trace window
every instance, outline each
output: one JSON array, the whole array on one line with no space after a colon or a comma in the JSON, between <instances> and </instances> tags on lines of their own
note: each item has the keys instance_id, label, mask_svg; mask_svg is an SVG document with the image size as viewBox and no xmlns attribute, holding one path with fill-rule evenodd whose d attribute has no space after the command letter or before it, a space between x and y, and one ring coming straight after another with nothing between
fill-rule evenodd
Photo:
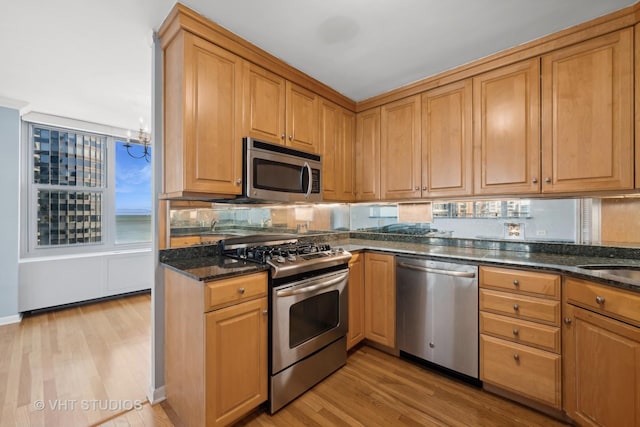
<instances>
[{"instance_id":1,"label":"window","mask_svg":"<svg viewBox=\"0 0 640 427\"><path fill-rule=\"evenodd\" d=\"M32 126L33 156L33 182L37 196L37 224L36 247L60 246L102 242L102 205L105 177L104 165L106 137L37 126Z\"/></svg>"},{"instance_id":2,"label":"window","mask_svg":"<svg viewBox=\"0 0 640 427\"><path fill-rule=\"evenodd\" d=\"M126 141L116 141L115 170L115 187L116 231L115 238L117 244L140 242L151 242L151 164L144 160L144 156L140 155L142 147L130 147L131 156L127 150Z\"/></svg>"},{"instance_id":3,"label":"window","mask_svg":"<svg viewBox=\"0 0 640 427\"><path fill-rule=\"evenodd\" d=\"M27 183L23 206L28 215L23 221L23 254L72 254L88 251L105 251L123 247L149 247L151 240L151 165L148 159L134 157L143 148L138 144L102 134L32 123L26 123L25 127L28 143L24 152L29 164L24 176ZM127 144L132 156L127 153Z\"/></svg>"}]
</instances>

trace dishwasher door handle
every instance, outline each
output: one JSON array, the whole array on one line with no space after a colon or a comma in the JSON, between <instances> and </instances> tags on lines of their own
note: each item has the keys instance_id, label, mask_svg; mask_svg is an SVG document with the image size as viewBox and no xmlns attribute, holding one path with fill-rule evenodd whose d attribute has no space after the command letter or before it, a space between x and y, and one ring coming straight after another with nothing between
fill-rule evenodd
<instances>
[{"instance_id":1,"label":"dishwasher door handle","mask_svg":"<svg viewBox=\"0 0 640 427\"><path fill-rule=\"evenodd\" d=\"M459 277L470 278L475 278L476 274L472 272L466 272L447 270L425 267L418 266L401 262L399 262L398 265L400 267L418 271L437 274Z\"/></svg>"}]
</instances>

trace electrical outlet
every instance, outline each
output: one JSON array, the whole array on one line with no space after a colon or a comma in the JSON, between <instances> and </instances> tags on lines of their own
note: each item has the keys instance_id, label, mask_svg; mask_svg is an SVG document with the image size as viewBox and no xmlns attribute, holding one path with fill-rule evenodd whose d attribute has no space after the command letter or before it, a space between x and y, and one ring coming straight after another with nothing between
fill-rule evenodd
<instances>
[{"instance_id":1,"label":"electrical outlet","mask_svg":"<svg viewBox=\"0 0 640 427\"><path fill-rule=\"evenodd\" d=\"M545 236L547 235L547 231L545 230L537 230L536 233L537 236Z\"/></svg>"}]
</instances>

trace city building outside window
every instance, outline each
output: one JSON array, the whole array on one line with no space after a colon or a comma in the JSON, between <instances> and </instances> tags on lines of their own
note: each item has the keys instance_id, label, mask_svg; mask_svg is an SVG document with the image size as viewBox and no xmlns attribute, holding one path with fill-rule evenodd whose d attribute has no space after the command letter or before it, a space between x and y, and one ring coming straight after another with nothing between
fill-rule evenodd
<instances>
[{"instance_id":1,"label":"city building outside window","mask_svg":"<svg viewBox=\"0 0 640 427\"><path fill-rule=\"evenodd\" d=\"M28 143L28 159L26 196L28 216L23 215L23 255L50 255L105 251L130 247L150 247L151 237L151 163L145 158L135 158L137 150L143 149L136 142L108 135L28 122L25 126Z\"/></svg>"}]
</instances>

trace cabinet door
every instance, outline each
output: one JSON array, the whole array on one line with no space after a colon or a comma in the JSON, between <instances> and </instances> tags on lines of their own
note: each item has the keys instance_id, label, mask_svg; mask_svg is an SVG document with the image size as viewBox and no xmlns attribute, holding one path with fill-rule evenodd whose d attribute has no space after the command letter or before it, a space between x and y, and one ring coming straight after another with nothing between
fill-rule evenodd
<instances>
[{"instance_id":1,"label":"cabinet door","mask_svg":"<svg viewBox=\"0 0 640 427\"><path fill-rule=\"evenodd\" d=\"M420 102L420 96L417 95L382 106L381 115L381 193L382 199L404 199L421 197L421 176L420 117L421 113Z\"/></svg>"},{"instance_id":2,"label":"cabinet door","mask_svg":"<svg viewBox=\"0 0 640 427\"><path fill-rule=\"evenodd\" d=\"M640 425L640 329L612 319L573 306L566 303L564 307L565 322L563 329L563 346L565 379L564 384L564 409L570 417L582 425L628 427Z\"/></svg>"},{"instance_id":3,"label":"cabinet door","mask_svg":"<svg viewBox=\"0 0 640 427\"><path fill-rule=\"evenodd\" d=\"M395 348L395 256L373 253L365 253L365 338L389 347Z\"/></svg>"},{"instance_id":4,"label":"cabinet door","mask_svg":"<svg viewBox=\"0 0 640 427\"><path fill-rule=\"evenodd\" d=\"M355 178L356 200L361 201L380 200L380 123L381 113L379 107L356 114L356 121L355 162Z\"/></svg>"},{"instance_id":5,"label":"cabinet door","mask_svg":"<svg viewBox=\"0 0 640 427\"><path fill-rule=\"evenodd\" d=\"M318 107L319 103L318 96L314 93L292 83L287 81L286 86L286 118L287 140L286 144L296 149L309 152L319 153L319 147L317 134L318 124Z\"/></svg>"},{"instance_id":6,"label":"cabinet door","mask_svg":"<svg viewBox=\"0 0 640 427\"><path fill-rule=\"evenodd\" d=\"M453 196L468 195L472 193L472 82L471 79L455 83L424 93L421 100L422 110L422 196Z\"/></svg>"},{"instance_id":7,"label":"cabinet door","mask_svg":"<svg viewBox=\"0 0 640 427\"><path fill-rule=\"evenodd\" d=\"M542 58L543 94L542 112L543 116L543 192L567 192L601 190L632 189L634 184L633 147L633 29L629 28L556 51Z\"/></svg>"},{"instance_id":8,"label":"cabinet door","mask_svg":"<svg viewBox=\"0 0 640 427\"><path fill-rule=\"evenodd\" d=\"M323 199L330 200L338 200L338 194L340 193L341 163L339 148L339 128L341 116L339 106L329 101L322 99L320 103L319 126L319 133L320 151L322 158L322 185Z\"/></svg>"},{"instance_id":9,"label":"cabinet door","mask_svg":"<svg viewBox=\"0 0 640 427\"><path fill-rule=\"evenodd\" d=\"M267 321L267 298L261 298L206 313L206 379L206 426L228 425L257 407L267 399Z\"/></svg>"},{"instance_id":10,"label":"cabinet door","mask_svg":"<svg viewBox=\"0 0 640 427\"><path fill-rule=\"evenodd\" d=\"M189 191L219 194L240 194L242 174L242 142L240 132L242 101L242 60L229 52L194 36L185 33L185 88L184 134L185 163L181 165L184 178L184 191ZM167 164L176 160L167 158Z\"/></svg>"},{"instance_id":11,"label":"cabinet door","mask_svg":"<svg viewBox=\"0 0 640 427\"><path fill-rule=\"evenodd\" d=\"M337 199L341 201L353 201L355 194L354 148L355 130L355 114L342 108L341 110L338 131L338 142L339 140L338 153L339 163L338 173L340 177L338 190Z\"/></svg>"},{"instance_id":12,"label":"cabinet door","mask_svg":"<svg viewBox=\"0 0 640 427\"><path fill-rule=\"evenodd\" d=\"M640 190L640 24L636 24L634 32L635 36L635 104L635 188Z\"/></svg>"},{"instance_id":13,"label":"cabinet door","mask_svg":"<svg viewBox=\"0 0 640 427\"><path fill-rule=\"evenodd\" d=\"M254 138L278 144L285 144L285 111L286 87L284 79L253 64L246 63L244 79L244 134Z\"/></svg>"},{"instance_id":14,"label":"cabinet door","mask_svg":"<svg viewBox=\"0 0 640 427\"><path fill-rule=\"evenodd\" d=\"M364 300L365 296L364 283L364 255L357 253L352 256L349 265L349 281L348 286L349 308L349 326L347 336L347 349L350 349L364 339L365 335L364 320Z\"/></svg>"},{"instance_id":15,"label":"cabinet door","mask_svg":"<svg viewBox=\"0 0 640 427\"><path fill-rule=\"evenodd\" d=\"M538 193L540 189L539 177L540 169L540 70L539 59L537 58L494 70L473 78L474 150L474 190L476 194L517 194Z\"/></svg>"}]
</instances>

